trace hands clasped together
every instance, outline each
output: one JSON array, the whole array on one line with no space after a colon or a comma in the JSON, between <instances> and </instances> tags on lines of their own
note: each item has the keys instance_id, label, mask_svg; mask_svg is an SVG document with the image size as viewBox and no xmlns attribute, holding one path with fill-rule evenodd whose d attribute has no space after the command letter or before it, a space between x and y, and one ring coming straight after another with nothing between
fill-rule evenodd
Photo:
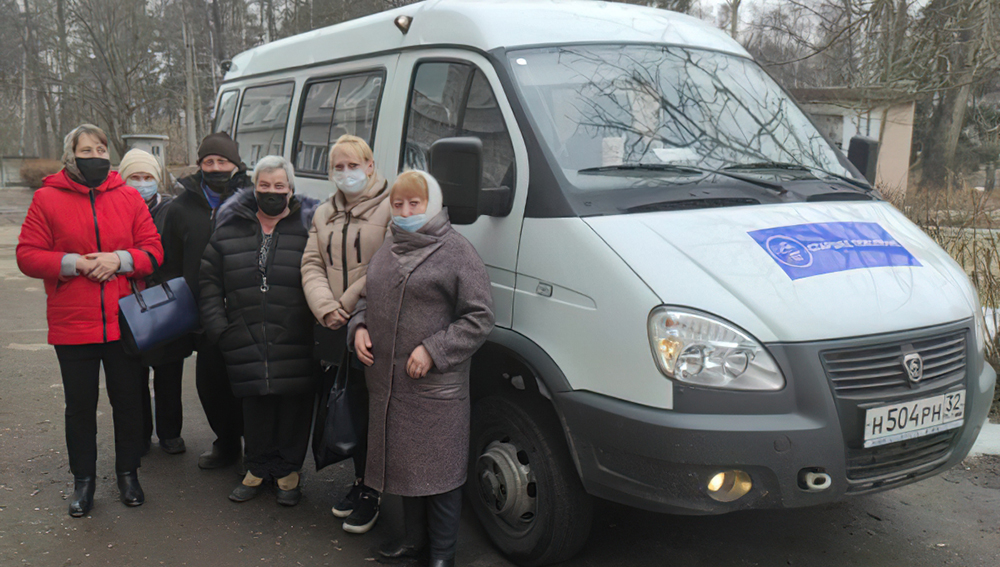
<instances>
[{"instance_id":1,"label":"hands clasped together","mask_svg":"<svg viewBox=\"0 0 1000 567\"><path fill-rule=\"evenodd\" d=\"M97 282L106 282L114 277L121 266L121 260L117 254L112 252L95 252L81 256L76 260L76 268L79 274Z\"/></svg>"},{"instance_id":2,"label":"hands clasped together","mask_svg":"<svg viewBox=\"0 0 1000 567\"><path fill-rule=\"evenodd\" d=\"M419 345L411 354L407 362L406 370L408 375L415 380L424 377L433 366L433 361L429 353L423 345ZM355 334L355 349L359 360L367 366L371 366L374 362L372 351L372 344L369 332L366 327L360 327Z\"/></svg>"}]
</instances>

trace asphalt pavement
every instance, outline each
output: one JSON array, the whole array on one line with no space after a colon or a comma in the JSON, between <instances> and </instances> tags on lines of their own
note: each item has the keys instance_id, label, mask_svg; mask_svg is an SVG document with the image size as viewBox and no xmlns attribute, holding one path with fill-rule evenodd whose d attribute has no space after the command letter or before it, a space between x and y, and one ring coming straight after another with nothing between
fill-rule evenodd
<instances>
[{"instance_id":1,"label":"asphalt pavement","mask_svg":"<svg viewBox=\"0 0 1000 567\"><path fill-rule=\"evenodd\" d=\"M154 446L139 472L148 501L139 508L127 508L118 501L114 475L111 412L106 396L99 401L99 482L94 509L86 518L72 519L66 513L72 486L65 449L62 388L54 351L46 342L44 290L41 282L21 275L14 262L14 246L31 193L20 189L0 190L0 531L0 566L309 566L362 566L375 564L375 546L401 531L399 500L387 497L378 526L361 537L345 533L329 510L353 479L350 464L337 464L316 473L309 457L303 475L304 500L294 508L280 507L270 491L245 504L233 504L226 497L240 479L233 468L204 472L197 468L197 457L213 440L194 388L193 359L189 359L184 375L184 436L189 452L170 456ZM742 512L715 517L687 517L656 514L598 501L593 532L582 552L565 566L886 566L927 567L944 565L993 567L1000 564L1000 456L1000 426L990 426L977 446L979 455L937 477L891 491L810 509ZM467 508L461 530L457 564L480 567L510 566L494 549Z\"/></svg>"}]
</instances>

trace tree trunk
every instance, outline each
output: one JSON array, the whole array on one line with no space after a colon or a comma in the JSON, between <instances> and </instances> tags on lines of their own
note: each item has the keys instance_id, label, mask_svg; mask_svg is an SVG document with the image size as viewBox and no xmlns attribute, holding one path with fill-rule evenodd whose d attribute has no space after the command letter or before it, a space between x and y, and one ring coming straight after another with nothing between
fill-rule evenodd
<instances>
[{"instance_id":1,"label":"tree trunk","mask_svg":"<svg viewBox=\"0 0 1000 567\"><path fill-rule=\"evenodd\" d=\"M960 31L956 47L961 49L954 65L961 67L952 74L951 88L944 92L935 110L930 133L928 137L928 146L925 150L927 154L923 172L923 181L933 187L941 188L948 185L949 173L954 171L957 148L964 122L976 74L976 60L979 42L983 39L985 21L976 23L976 13L971 13L966 20L967 26Z\"/></svg>"},{"instance_id":2,"label":"tree trunk","mask_svg":"<svg viewBox=\"0 0 1000 567\"><path fill-rule=\"evenodd\" d=\"M221 0L213 0L211 3L211 10L213 23L214 35L213 41L214 45L214 51L217 63L225 61L227 57L224 23L219 5Z\"/></svg>"},{"instance_id":3,"label":"tree trunk","mask_svg":"<svg viewBox=\"0 0 1000 567\"><path fill-rule=\"evenodd\" d=\"M38 57L39 50L32 20L29 0L22 0L24 7L24 16L25 28L23 38L23 44L25 53L29 54L28 61L30 65L34 95L33 99L34 111L34 117L37 121L37 136L36 140L39 157L46 158L50 157L50 139L46 116L45 97L44 93L46 88L41 72L41 62ZM28 68L24 68L26 73Z\"/></svg>"},{"instance_id":4,"label":"tree trunk","mask_svg":"<svg viewBox=\"0 0 1000 567\"><path fill-rule=\"evenodd\" d=\"M738 36L739 14L739 11L742 0L727 0L727 3L730 8L730 35L735 41Z\"/></svg>"},{"instance_id":5,"label":"tree trunk","mask_svg":"<svg viewBox=\"0 0 1000 567\"><path fill-rule=\"evenodd\" d=\"M185 121L187 140L189 165L195 165L197 162L197 140L195 110L195 95L193 71L193 63L191 58L188 29L186 19L186 10L183 15L182 28L182 36L184 44L185 70L186 95L185 100Z\"/></svg>"},{"instance_id":6,"label":"tree trunk","mask_svg":"<svg viewBox=\"0 0 1000 567\"><path fill-rule=\"evenodd\" d=\"M65 5L66 0L57 0L57 19L59 42L59 73L60 89L58 101L58 123L56 131L61 134L67 133L72 122L70 110L71 89L67 83L68 63L69 52L68 47Z\"/></svg>"}]
</instances>

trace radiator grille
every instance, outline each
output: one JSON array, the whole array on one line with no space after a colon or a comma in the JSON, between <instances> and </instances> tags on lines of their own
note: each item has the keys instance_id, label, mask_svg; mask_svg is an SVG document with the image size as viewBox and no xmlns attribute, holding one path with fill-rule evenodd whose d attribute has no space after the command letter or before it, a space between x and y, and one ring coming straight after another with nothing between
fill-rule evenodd
<instances>
[{"instance_id":1,"label":"radiator grille","mask_svg":"<svg viewBox=\"0 0 1000 567\"><path fill-rule=\"evenodd\" d=\"M852 483L851 491L862 491L894 484L931 470L947 458L950 454L957 431L952 430L900 442L868 449L847 449L847 477ZM899 477L892 477L896 473L900 473Z\"/></svg>"},{"instance_id":2,"label":"radiator grille","mask_svg":"<svg viewBox=\"0 0 1000 567\"><path fill-rule=\"evenodd\" d=\"M823 363L837 394L859 394L872 395L890 393L909 389L909 382L902 358L909 353L919 353L923 360L923 376L919 384L926 385L952 377L965 376L967 353L965 331L961 331L913 341L869 346L862 348L827 352L822 354Z\"/></svg>"}]
</instances>

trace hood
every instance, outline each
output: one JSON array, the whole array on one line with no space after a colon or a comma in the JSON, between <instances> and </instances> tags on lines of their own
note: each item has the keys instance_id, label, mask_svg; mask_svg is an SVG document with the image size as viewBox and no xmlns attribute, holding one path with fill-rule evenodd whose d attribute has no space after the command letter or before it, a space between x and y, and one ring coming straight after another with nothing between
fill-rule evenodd
<instances>
[{"instance_id":1,"label":"hood","mask_svg":"<svg viewBox=\"0 0 1000 567\"><path fill-rule=\"evenodd\" d=\"M89 194L90 188L72 179L65 169L46 177L43 181L43 186L53 187L54 188L68 190L84 194ZM95 188L96 191L101 192L116 189L125 185L125 183L117 172L111 171L104 183Z\"/></svg>"},{"instance_id":2,"label":"hood","mask_svg":"<svg viewBox=\"0 0 1000 567\"><path fill-rule=\"evenodd\" d=\"M769 205L586 218L585 222L616 251L663 303L702 310L731 321L765 342L793 342L855 337L937 325L973 317L976 295L963 269L927 235L891 205L880 202Z\"/></svg>"}]
</instances>

